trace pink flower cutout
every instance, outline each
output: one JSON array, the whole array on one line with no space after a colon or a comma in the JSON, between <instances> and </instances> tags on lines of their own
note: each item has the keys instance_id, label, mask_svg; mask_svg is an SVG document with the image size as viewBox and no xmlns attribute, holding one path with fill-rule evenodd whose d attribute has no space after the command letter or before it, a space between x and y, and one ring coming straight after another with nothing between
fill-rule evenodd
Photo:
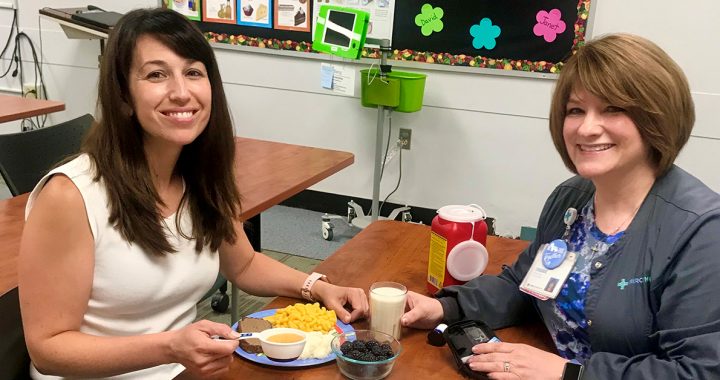
<instances>
[{"instance_id":1,"label":"pink flower cutout","mask_svg":"<svg viewBox=\"0 0 720 380\"><path fill-rule=\"evenodd\" d=\"M549 13L543 10L539 11L536 16L537 24L534 26L533 31L536 36L543 36L546 42L552 42L556 39L557 35L563 33L566 28L565 22L561 20L562 15L560 10L556 9L552 9Z\"/></svg>"}]
</instances>

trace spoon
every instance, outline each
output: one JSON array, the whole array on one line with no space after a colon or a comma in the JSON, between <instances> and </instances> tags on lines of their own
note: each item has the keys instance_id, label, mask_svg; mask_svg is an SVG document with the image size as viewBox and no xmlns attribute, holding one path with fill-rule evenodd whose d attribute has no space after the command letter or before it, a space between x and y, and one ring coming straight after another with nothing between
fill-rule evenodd
<instances>
[{"instance_id":1,"label":"spoon","mask_svg":"<svg viewBox=\"0 0 720 380\"><path fill-rule=\"evenodd\" d=\"M257 332L252 332L248 333L239 333L239 336L234 338L230 338L222 336L216 335L214 335L210 336L211 339L216 340L240 340L249 339L253 338L260 339L260 337L261 333Z\"/></svg>"}]
</instances>

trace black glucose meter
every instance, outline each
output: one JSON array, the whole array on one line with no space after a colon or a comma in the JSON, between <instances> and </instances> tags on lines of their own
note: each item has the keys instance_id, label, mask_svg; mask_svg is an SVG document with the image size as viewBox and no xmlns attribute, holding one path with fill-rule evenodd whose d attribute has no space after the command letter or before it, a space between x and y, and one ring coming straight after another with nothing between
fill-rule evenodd
<instances>
[{"instance_id":1,"label":"black glucose meter","mask_svg":"<svg viewBox=\"0 0 720 380\"><path fill-rule=\"evenodd\" d=\"M466 363L469 358L474 355L472 352L472 347L478 344L492 342L500 342L495 333L488 325L481 321L473 320L465 320L450 325L444 330L443 335L450 349L456 363L461 373L469 378L480 379L488 379L484 373L471 370Z\"/></svg>"}]
</instances>

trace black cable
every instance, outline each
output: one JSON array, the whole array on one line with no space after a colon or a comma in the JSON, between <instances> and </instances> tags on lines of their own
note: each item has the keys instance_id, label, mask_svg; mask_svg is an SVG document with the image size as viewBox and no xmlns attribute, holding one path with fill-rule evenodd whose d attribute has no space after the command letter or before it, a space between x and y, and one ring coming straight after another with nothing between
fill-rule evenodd
<instances>
[{"instance_id":1,"label":"black cable","mask_svg":"<svg viewBox=\"0 0 720 380\"><path fill-rule=\"evenodd\" d=\"M19 50L21 49L21 38L25 38L30 47L33 59L34 80L36 91L36 98L40 99L43 98L47 99L47 91L42 70L34 44L31 38L24 32L18 32L16 36L16 48L19 57ZM31 121L31 129L43 128L47 120L47 114L40 117L36 117L36 122ZM20 65L21 83L24 86L24 79L22 73L22 68ZM41 89L39 92L37 86L39 77ZM20 61L22 61L20 56ZM42 121L39 119L42 118Z\"/></svg>"},{"instance_id":2,"label":"black cable","mask_svg":"<svg viewBox=\"0 0 720 380\"><path fill-rule=\"evenodd\" d=\"M13 8L13 20L11 24L11 27L9 35L5 45L1 53L0 52L0 57L3 57L9 46L12 39L13 33L17 19L17 10Z\"/></svg>"},{"instance_id":3,"label":"black cable","mask_svg":"<svg viewBox=\"0 0 720 380\"><path fill-rule=\"evenodd\" d=\"M20 37L24 37L30 46L33 58L34 69L36 76L35 80L37 81L37 75L39 72L40 83L42 87L42 91L43 95L47 98L46 88L42 71L34 44L31 38L27 34L23 32L19 32L16 37L16 44L20 45ZM36 95L40 98L40 93Z\"/></svg>"},{"instance_id":4,"label":"black cable","mask_svg":"<svg viewBox=\"0 0 720 380\"><path fill-rule=\"evenodd\" d=\"M20 45L20 38L21 32L18 31L15 38L15 43L17 47L17 54L19 74L19 77L21 85L21 93L24 86L25 81L24 80L24 75L22 55L22 49ZM25 93L21 95L24 97ZM14 73L13 76L15 76Z\"/></svg>"},{"instance_id":5,"label":"black cable","mask_svg":"<svg viewBox=\"0 0 720 380\"><path fill-rule=\"evenodd\" d=\"M23 32L19 33L25 37L29 44L30 45L34 63L33 67L34 75L34 86L36 90L36 98L40 99L44 98L47 99L46 89L43 78L42 71L35 47L33 42L28 35ZM47 119L47 114L40 116L35 117L37 122L33 123L34 129L43 128ZM41 90L38 91L38 77L40 80L41 86ZM40 120L42 117L42 123Z\"/></svg>"},{"instance_id":6,"label":"black cable","mask_svg":"<svg viewBox=\"0 0 720 380\"><path fill-rule=\"evenodd\" d=\"M401 182L402 174L402 149L401 147L399 154L399 174L396 186L395 187L385 198L381 204L379 208L378 214L382 215L381 211L384 205L391 195L393 195L399 188Z\"/></svg>"},{"instance_id":7,"label":"black cable","mask_svg":"<svg viewBox=\"0 0 720 380\"><path fill-rule=\"evenodd\" d=\"M13 64L17 64L15 53L15 52L17 49L17 44L13 49L13 54L10 59L11 59L11 61L6 71L1 75L0 74L0 78L2 78L6 77L8 73L9 73L13 66ZM17 69L13 72L13 76L15 76L17 71Z\"/></svg>"}]
</instances>

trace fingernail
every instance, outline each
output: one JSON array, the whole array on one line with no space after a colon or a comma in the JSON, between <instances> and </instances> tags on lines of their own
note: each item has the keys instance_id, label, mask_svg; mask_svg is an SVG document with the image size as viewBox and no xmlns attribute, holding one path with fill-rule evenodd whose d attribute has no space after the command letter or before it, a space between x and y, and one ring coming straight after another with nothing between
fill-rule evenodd
<instances>
[{"instance_id":1,"label":"fingernail","mask_svg":"<svg viewBox=\"0 0 720 380\"><path fill-rule=\"evenodd\" d=\"M232 330L230 333L230 337L233 338L237 338L241 336L237 331Z\"/></svg>"}]
</instances>

